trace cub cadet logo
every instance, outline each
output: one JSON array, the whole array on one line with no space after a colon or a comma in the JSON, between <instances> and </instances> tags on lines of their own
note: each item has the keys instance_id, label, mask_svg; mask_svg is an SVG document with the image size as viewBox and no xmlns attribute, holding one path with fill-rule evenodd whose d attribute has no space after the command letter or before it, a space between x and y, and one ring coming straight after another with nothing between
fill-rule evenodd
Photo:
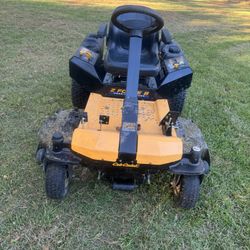
<instances>
[{"instance_id":1,"label":"cub cadet logo","mask_svg":"<svg viewBox=\"0 0 250 250\"><path fill-rule=\"evenodd\" d=\"M110 91L110 93L117 95L125 95L126 93L126 89L118 88L111 88ZM150 92L148 91L144 91L140 90L137 92L138 96L142 96L145 97L149 96Z\"/></svg>"},{"instance_id":2,"label":"cub cadet logo","mask_svg":"<svg viewBox=\"0 0 250 250\"><path fill-rule=\"evenodd\" d=\"M121 163L115 162L111 165L118 167L135 167L133 168L138 167L139 167L139 164L135 164Z\"/></svg>"}]
</instances>

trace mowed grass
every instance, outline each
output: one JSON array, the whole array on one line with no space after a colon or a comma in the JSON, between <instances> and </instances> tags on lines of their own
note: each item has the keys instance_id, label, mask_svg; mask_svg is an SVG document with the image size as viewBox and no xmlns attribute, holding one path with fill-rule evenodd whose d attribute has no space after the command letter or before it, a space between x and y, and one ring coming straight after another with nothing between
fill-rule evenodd
<instances>
[{"instance_id":1,"label":"mowed grass","mask_svg":"<svg viewBox=\"0 0 250 250\"><path fill-rule=\"evenodd\" d=\"M76 1L36 1L26 0L14 1L0 0L0 161L0 249L250 249L249 202L250 104L250 9L247 1L111 1L92 1L88 0ZM175 207L169 187L170 178L168 174L160 174L153 177L151 186L143 186L131 193L112 191L108 183L97 181L95 175L79 176L72 184L69 196L61 202L53 201L46 198L44 190L44 176L42 170L37 166L34 156L37 144L37 131L43 120L58 109L71 107L70 94L70 82L68 74L68 60L77 48L86 34L97 31L99 23L108 21L114 6L128 3L137 3L158 9L165 19L166 25L183 48L194 71L193 84L189 91L183 116L190 118L200 126L209 145L212 158L212 171L203 182L201 196L196 208L190 211Z\"/></svg>"}]
</instances>

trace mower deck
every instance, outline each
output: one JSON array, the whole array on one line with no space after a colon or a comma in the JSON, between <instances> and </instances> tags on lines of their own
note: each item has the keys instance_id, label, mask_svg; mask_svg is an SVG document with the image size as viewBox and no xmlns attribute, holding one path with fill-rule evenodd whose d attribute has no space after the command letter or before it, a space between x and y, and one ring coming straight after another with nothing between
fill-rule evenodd
<instances>
[{"instance_id":1,"label":"mower deck","mask_svg":"<svg viewBox=\"0 0 250 250\"><path fill-rule=\"evenodd\" d=\"M91 92L85 111L88 116L87 122L80 123L78 128L74 130L71 146L72 150L91 159L112 162L116 162L118 157L119 137L120 128L122 121L121 113L124 99L105 97ZM174 129L172 129L172 136L163 135L162 128L159 124L160 122L169 111L168 105L166 100L146 101L140 100L139 102L138 129L138 138L137 155L136 159L138 164L146 164L161 165L180 160L182 157L183 149L182 140L178 138ZM99 115L108 116L109 118L108 124L99 124ZM138 165L130 165L134 167Z\"/></svg>"}]
</instances>

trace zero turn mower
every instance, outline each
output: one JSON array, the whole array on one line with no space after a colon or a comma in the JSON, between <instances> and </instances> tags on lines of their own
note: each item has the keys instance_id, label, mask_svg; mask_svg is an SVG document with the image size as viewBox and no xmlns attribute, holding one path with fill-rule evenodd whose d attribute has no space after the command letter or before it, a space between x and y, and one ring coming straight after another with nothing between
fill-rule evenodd
<instances>
[{"instance_id":1,"label":"zero turn mower","mask_svg":"<svg viewBox=\"0 0 250 250\"><path fill-rule=\"evenodd\" d=\"M85 38L80 47L69 61L69 69L72 80L72 101L75 109L70 112L65 123L60 129L55 126L50 143L46 145L40 142L37 152L37 159L43 163L46 179L46 192L49 197L57 199L63 198L67 193L73 165L81 165L97 172L99 178L106 178L110 180L114 189L123 190L132 190L140 184L145 182L150 183L150 175L161 171L168 171L173 177L171 184L178 203L181 207L188 208L194 207L199 195L200 187L204 175L208 173L210 164L209 153L205 143L197 141L185 149L185 135L182 135L180 114L183 108L187 89L191 86L193 72L180 47L172 38L168 30L164 26L164 20L157 12L147 7L128 5L119 7L114 10L109 24L102 24L96 34L90 34ZM65 127L70 127L69 140L65 135Z\"/></svg>"}]
</instances>

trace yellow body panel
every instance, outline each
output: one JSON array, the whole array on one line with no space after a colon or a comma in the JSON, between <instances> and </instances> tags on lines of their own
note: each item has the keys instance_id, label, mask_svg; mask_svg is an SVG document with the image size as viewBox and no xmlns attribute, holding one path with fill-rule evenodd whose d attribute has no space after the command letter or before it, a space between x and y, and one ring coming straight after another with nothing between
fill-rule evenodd
<instances>
[{"instance_id":1,"label":"yellow body panel","mask_svg":"<svg viewBox=\"0 0 250 250\"><path fill-rule=\"evenodd\" d=\"M182 157L182 140L176 137L170 137L154 135L149 135L139 134L138 138L137 161L140 164L145 164L160 165L176 161L181 159Z\"/></svg>"},{"instance_id":2,"label":"yellow body panel","mask_svg":"<svg viewBox=\"0 0 250 250\"><path fill-rule=\"evenodd\" d=\"M100 160L112 162L116 161L118 157L119 139L119 132L122 120L122 113L123 99L104 97L98 94L91 93L85 110L88 114L88 122L82 124L81 122L78 128L74 130L71 147L73 151L95 160ZM138 164L145 164L160 165L176 161L181 159L183 150L182 145L182 140L176 136L174 129L171 137L162 134L162 129L159 123L168 112L169 110L168 105L166 100L148 101L139 100L139 105L138 124L140 124L140 129L138 132L138 137L137 160ZM99 115L105 115L109 116L109 124L105 125L99 125Z\"/></svg>"},{"instance_id":3,"label":"yellow body panel","mask_svg":"<svg viewBox=\"0 0 250 250\"><path fill-rule=\"evenodd\" d=\"M118 132L107 131L106 132L88 129L76 128L73 134L72 143L72 148L74 151L79 153L92 159L99 160L112 161L112 162L116 161L118 156L119 136Z\"/></svg>"}]
</instances>

